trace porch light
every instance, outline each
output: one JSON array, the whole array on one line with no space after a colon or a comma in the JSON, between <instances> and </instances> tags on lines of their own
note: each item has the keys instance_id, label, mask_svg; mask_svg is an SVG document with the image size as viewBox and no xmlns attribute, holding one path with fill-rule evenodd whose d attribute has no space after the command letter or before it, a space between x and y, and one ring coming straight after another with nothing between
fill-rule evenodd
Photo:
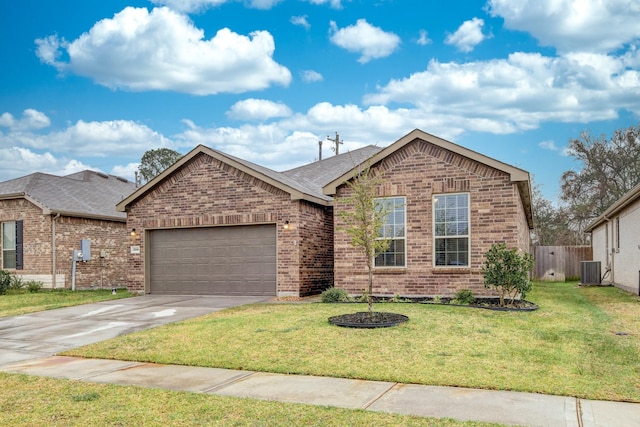
<instances>
[{"instance_id":1,"label":"porch light","mask_svg":"<svg viewBox=\"0 0 640 427\"><path fill-rule=\"evenodd\" d=\"M284 230L289 230L290 226L288 219L286 222L285 220L284 227L283 225Z\"/></svg>"},{"instance_id":2,"label":"porch light","mask_svg":"<svg viewBox=\"0 0 640 427\"><path fill-rule=\"evenodd\" d=\"M130 233L132 237L136 237L136 230L137 229L133 228L132 229L131 233Z\"/></svg>"}]
</instances>

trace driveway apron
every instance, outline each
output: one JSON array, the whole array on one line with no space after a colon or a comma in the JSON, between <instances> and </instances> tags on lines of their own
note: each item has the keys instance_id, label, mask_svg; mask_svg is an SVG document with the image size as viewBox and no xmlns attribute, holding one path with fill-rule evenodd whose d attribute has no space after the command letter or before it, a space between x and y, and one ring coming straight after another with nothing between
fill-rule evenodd
<instances>
[{"instance_id":1,"label":"driveway apron","mask_svg":"<svg viewBox=\"0 0 640 427\"><path fill-rule=\"evenodd\" d=\"M10 317L0 318L0 366L53 355L59 352L168 323L196 317L235 306L265 301L269 297L231 296L184 296L147 295L136 297L107 301Z\"/></svg>"}]
</instances>

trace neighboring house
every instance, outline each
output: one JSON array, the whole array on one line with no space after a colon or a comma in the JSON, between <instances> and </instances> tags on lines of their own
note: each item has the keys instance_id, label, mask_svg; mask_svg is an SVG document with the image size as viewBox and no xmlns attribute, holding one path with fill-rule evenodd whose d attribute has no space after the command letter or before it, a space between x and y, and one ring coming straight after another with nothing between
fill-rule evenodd
<instances>
[{"instance_id":1,"label":"neighboring house","mask_svg":"<svg viewBox=\"0 0 640 427\"><path fill-rule=\"evenodd\" d=\"M74 284L77 289L124 286L126 281L127 253L130 237L126 225L126 215L116 211L115 205L136 189L135 184L119 177L88 170L63 177L41 173L36 173L0 183L0 246L2 253L0 268L12 272L26 280L39 280L48 288L70 288ZM81 250L81 240L88 240L89 253L83 253L84 261L76 262L75 279L73 276L73 251Z\"/></svg>"},{"instance_id":2,"label":"neighboring house","mask_svg":"<svg viewBox=\"0 0 640 427\"><path fill-rule=\"evenodd\" d=\"M589 225L585 231L591 234L591 241L593 253L593 261L600 261L602 282L612 284L635 294L640 294L640 183L614 203Z\"/></svg>"},{"instance_id":3,"label":"neighboring house","mask_svg":"<svg viewBox=\"0 0 640 427\"><path fill-rule=\"evenodd\" d=\"M529 231L532 226L529 173L415 129L388 148L369 146L284 172L277 172L200 145L162 173L118 204L116 209L127 214L128 228L137 232L131 243L127 285L130 290L151 293L302 296L315 294L334 284L355 293L361 292L366 282L364 260L348 243L340 222L338 210L348 208L339 200L348 192L344 182L370 161L373 167L383 172L386 182L379 195L393 201L395 208L389 226L396 231L391 251L379 258L374 281L377 293L417 295L452 295L457 289L470 288L479 293L484 292L481 269L485 253L493 243L502 242L525 251L529 250ZM432 220L434 213L438 221L434 227Z\"/></svg>"}]
</instances>

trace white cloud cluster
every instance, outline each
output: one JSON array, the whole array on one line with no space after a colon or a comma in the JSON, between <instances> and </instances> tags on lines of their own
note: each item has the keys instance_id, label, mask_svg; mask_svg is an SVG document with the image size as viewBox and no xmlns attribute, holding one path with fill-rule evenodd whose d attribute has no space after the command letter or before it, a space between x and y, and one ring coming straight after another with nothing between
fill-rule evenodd
<instances>
[{"instance_id":1,"label":"white cloud cluster","mask_svg":"<svg viewBox=\"0 0 640 427\"><path fill-rule=\"evenodd\" d=\"M453 62L443 63L432 60L425 71L417 72L406 78L392 80L387 85L379 87L377 93L365 96L365 104L372 105L396 103L410 103L426 113L436 112L462 117L483 119L474 123L471 119L467 130L504 133L535 128L545 121L572 122L584 122L617 118L617 110L621 107L640 115L640 105L636 102L640 95L640 72L626 68L623 60L605 55L587 54L577 54L564 57L546 57L536 53L513 53L506 59L460 63Z\"/></svg>"},{"instance_id":2,"label":"white cloud cluster","mask_svg":"<svg viewBox=\"0 0 640 427\"><path fill-rule=\"evenodd\" d=\"M322 74L319 73L313 70L304 70L301 74L302 80L306 83L320 82L324 79L322 75Z\"/></svg>"},{"instance_id":3,"label":"white cloud cluster","mask_svg":"<svg viewBox=\"0 0 640 427\"><path fill-rule=\"evenodd\" d=\"M397 49L401 42L400 38L396 34L389 32L385 32L381 28L373 26L364 19L358 19L356 24L339 29L334 21L330 21L331 42L340 47L352 52L356 52L362 54L357 62L366 63L373 59L385 57L390 55Z\"/></svg>"},{"instance_id":4,"label":"white cloud cluster","mask_svg":"<svg viewBox=\"0 0 640 427\"><path fill-rule=\"evenodd\" d=\"M483 41L486 37L482 32L482 28L484 24L483 20L475 17L472 19L464 22L457 30L457 31L451 34L445 39L445 43L448 44L454 45L461 51L467 53L472 51L474 47Z\"/></svg>"},{"instance_id":5,"label":"white cloud cluster","mask_svg":"<svg viewBox=\"0 0 640 427\"><path fill-rule=\"evenodd\" d=\"M337 9L341 9L343 7L342 5L342 1L340 0L307 0L308 2L312 4L319 5L329 4L331 8Z\"/></svg>"},{"instance_id":6,"label":"white cloud cluster","mask_svg":"<svg viewBox=\"0 0 640 427\"><path fill-rule=\"evenodd\" d=\"M636 0L522 0L518 1L506 0L489 0L488 9L491 15L502 17L506 28L528 32L546 46L554 46L559 52L584 51L599 53L612 52L631 42L637 43L640 36L640 3Z\"/></svg>"},{"instance_id":7,"label":"white cloud cluster","mask_svg":"<svg viewBox=\"0 0 640 427\"><path fill-rule=\"evenodd\" d=\"M227 113L227 116L234 119L249 121L263 121L273 118L290 116L292 112L289 107L284 104L279 102L277 103L269 100L259 99L245 99L234 104Z\"/></svg>"},{"instance_id":8,"label":"white cloud cluster","mask_svg":"<svg viewBox=\"0 0 640 427\"><path fill-rule=\"evenodd\" d=\"M17 119L10 113L6 112L0 115L0 127L5 127L13 131L35 130L44 128L50 126L51 123L49 118L45 114L34 109L27 109L23 111L23 115L21 119Z\"/></svg>"},{"instance_id":9,"label":"white cloud cluster","mask_svg":"<svg viewBox=\"0 0 640 427\"><path fill-rule=\"evenodd\" d=\"M27 170L45 172L61 175L87 169L98 169L86 163L95 160L99 158L110 158L114 157L125 158L140 158L147 149L162 147L175 147L173 141L144 125L125 120L94 122L79 121L59 131L38 132L51 124L50 119L43 113L34 109L27 109L23 114L23 119L16 120L11 113L6 112L0 115L0 126L8 128L7 132L0 132L0 180L22 175L19 171ZM133 178L133 173L126 175L112 171L106 171ZM126 170L133 172L131 164Z\"/></svg>"},{"instance_id":10,"label":"white cloud cluster","mask_svg":"<svg viewBox=\"0 0 640 427\"><path fill-rule=\"evenodd\" d=\"M187 13L200 12L210 8L217 7L223 4L238 0L151 0L152 3L159 5L164 5L176 11ZM258 9L270 9L283 0L248 0L246 3L248 7Z\"/></svg>"},{"instance_id":11,"label":"white cloud cluster","mask_svg":"<svg viewBox=\"0 0 640 427\"><path fill-rule=\"evenodd\" d=\"M307 15L302 15L304 16L293 16L290 18L290 22L294 25L300 26L308 30L309 28L310 30L311 26L307 19Z\"/></svg>"},{"instance_id":12,"label":"white cloud cluster","mask_svg":"<svg viewBox=\"0 0 640 427\"><path fill-rule=\"evenodd\" d=\"M174 91L200 95L223 93L241 93L247 91L264 89L274 84L287 86L291 80L290 70L272 60L275 45L272 35L266 31L253 31L249 37L235 33L226 28L220 29L213 38L204 41L204 32L194 26L188 18L167 8L156 8L149 12L144 8L127 7L112 18L99 21L91 29L72 42L67 42L54 36L36 40L38 46L37 53L42 61L57 68L62 73L69 72L88 77L109 88L120 88L134 91L153 90ZM69 58L68 62L60 60L63 50Z\"/></svg>"}]
</instances>

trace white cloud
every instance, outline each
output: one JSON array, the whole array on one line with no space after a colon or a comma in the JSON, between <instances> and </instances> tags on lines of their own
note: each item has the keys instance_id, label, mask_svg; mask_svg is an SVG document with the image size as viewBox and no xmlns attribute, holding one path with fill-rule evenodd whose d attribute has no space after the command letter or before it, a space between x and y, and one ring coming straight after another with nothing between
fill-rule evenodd
<instances>
[{"instance_id":1,"label":"white cloud","mask_svg":"<svg viewBox=\"0 0 640 427\"><path fill-rule=\"evenodd\" d=\"M247 37L233 32L227 28L220 29L212 39L204 40L204 31L196 28L188 18L167 8L157 8L149 12L143 8L127 7L112 18L101 20L77 39L69 43L54 36L36 40L38 57L44 62L55 67L62 73L68 72L88 77L109 88L120 88L134 91L161 90L183 92L198 95L207 95L221 93L237 93L264 89L274 84L287 85L291 82L291 71L272 60L275 45L272 35L266 31L254 31ZM69 57L68 62L60 60L62 49Z\"/></svg>"},{"instance_id":2,"label":"white cloud","mask_svg":"<svg viewBox=\"0 0 640 427\"><path fill-rule=\"evenodd\" d=\"M308 21L307 19L307 15L302 15L304 16L293 16L290 18L290 22L294 25L301 26L308 30L311 26Z\"/></svg>"},{"instance_id":3,"label":"white cloud","mask_svg":"<svg viewBox=\"0 0 640 427\"><path fill-rule=\"evenodd\" d=\"M115 165L112 169L110 173L113 175L129 179L133 182L135 182L135 175L138 170L140 163L129 163L125 165Z\"/></svg>"},{"instance_id":4,"label":"white cloud","mask_svg":"<svg viewBox=\"0 0 640 427\"><path fill-rule=\"evenodd\" d=\"M611 52L629 43L637 43L640 36L640 3L636 0L522 0L518 1L506 0L489 0L488 9L493 17L499 16L504 19L506 28L529 32L544 45L556 47L560 52L577 51L585 51L601 53Z\"/></svg>"},{"instance_id":5,"label":"white cloud","mask_svg":"<svg viewBox=\"0 0 640 427\"><path fill-rule=\"evenodd\" d=\"M313 70L304 70L302 73L302 80L307 83L309 83L323 81L323 76L319 73Z\"/></svg>"},{"instance_id":6,"label":"white cloud","mask_svg":"<svg viewBox=\"0 0 640 427\"><path fill-rule=\"evenodd\" d=\"M329 4L332 8L337 9L341 9L342 5L341 0L307 0L308 2L312 4L319 5Z\"/></svg>"},{"instance_id":7,"label":"white cloud","mask_svg":"<svg viewBox=\"0 0 640 427\"><path fill-rule=\"evenodd\" d=\"M0 127L7 127L12 131L35 130L44 128L50 126L51 123L49 118L45 114L34 109L27 109L23 111L23 115L21 119L17 119L10 113L6 112L0 115Z\"/></svg>"},{"instance_id":8,"label":"white cloud","mask_svg":"<svg viewBox=\"0 0 640 427\"><path fill-rule=\"evenodd\" d=\"M257 120L261 121L270 119L271 118L290 116L292 113L289 107L284 104L262 99L247 99L236 103L235 103L227 113L230 118L242 120Z\"/></svg>"},{"instance_id":9,"label":"white cloud","mask_svg":"<svg viewBox=\"0 0 640 427\"><path fill-rule=\"evenodd\" d=\"M539 143L538 146L546 150L557 151L560 149L556 146L554 141L552 140L546 140Z\"/></svg>"},{"instance_id":10,"label":"white cloud","mask_svg":"<svg viewBox=\"0 0 640 427\"><path fill-rule=\"evenodd\" d=\"M0 181L11 179L27 175L36 172L48 173L56 175L65 175L87 169L93 169L76 160L59 159L49 152L40 153L24 148L13 146L6 148L0 148Z\"/></svg>"},{"instance_id":11,"label":"white cloud","mask_svg":"<svg viewBox=\"0 0 640 427\"><path fill-rule=\"evenodd\" d=\"M371 105L395 103L410 103L427 114L437 113L459 117L467 117L471 120L465 128L469 130L503 133L536 128L543 122L550 121L567 122L587 122L617 118L617 109L626 109L640 115L640 108L636 102L640 95L639 73L634 70L627 70L622 59L601 55L576 54L565 57L545 57L539 54L513 53L506 59L463 63L431 61L425 71L418 72L402 79L392 80L386 85L378 88L378 92L365 97L365 104Z\"/></svg>"},{"instance_id":12,"label":"white cloud","mask_svg":"<svg viewBox=\"0 0 640 427\"><path fill-rule=\"evenodd\" d=\"M430 44L432 40L428 38L428 34L426 30L422 29L421 29L419 33L419 37L416 41L417 44L422 46Z\"/></svg>"},{"instance_id":13,"label":"white cloud","mask_svg":"<svg viewBox=\"0 0 640 427\"><path fill-rule=\"evenodd\" d=\"M451 34L446 38L445 43L448 44L454 45L461 51L467 53L472 51L474 47L483 41L486 37L482 32L482 28L484 24L483 20L475 17L471 20L465 21L458 29L455 33Z\"/></svg>"},{"instance_id":14,"label":"white cloud","mask_svg":"<svg viewBox=\"0 0 640 427\"><path fill-rule=\"evenodd\" d=\"M356 52L362 54L357 62L366 63L373 59L381 58L391 55L397 48L400 44L400 39L396 34L384 31L378 27L374 27L364 19L360 19L353 25L339 29L334 21L331 21L330 28L331 35L330 39L332 43L351 52Z\"/></svg>"},{"instance_id":15,"label":"white cloud","mask_svg":"<svg viewBox=\"0 0 640 427\"><path fill-rule=\"evenodd\" d=\"M187 13L200 12L210 8L217 7L223 4L238 0L151 0L152 3L160 5L164 5L174 10ZM283 0L249 0L245 3L249 8L262 9L270 9Z\"/></svg>"}]
</instances>

